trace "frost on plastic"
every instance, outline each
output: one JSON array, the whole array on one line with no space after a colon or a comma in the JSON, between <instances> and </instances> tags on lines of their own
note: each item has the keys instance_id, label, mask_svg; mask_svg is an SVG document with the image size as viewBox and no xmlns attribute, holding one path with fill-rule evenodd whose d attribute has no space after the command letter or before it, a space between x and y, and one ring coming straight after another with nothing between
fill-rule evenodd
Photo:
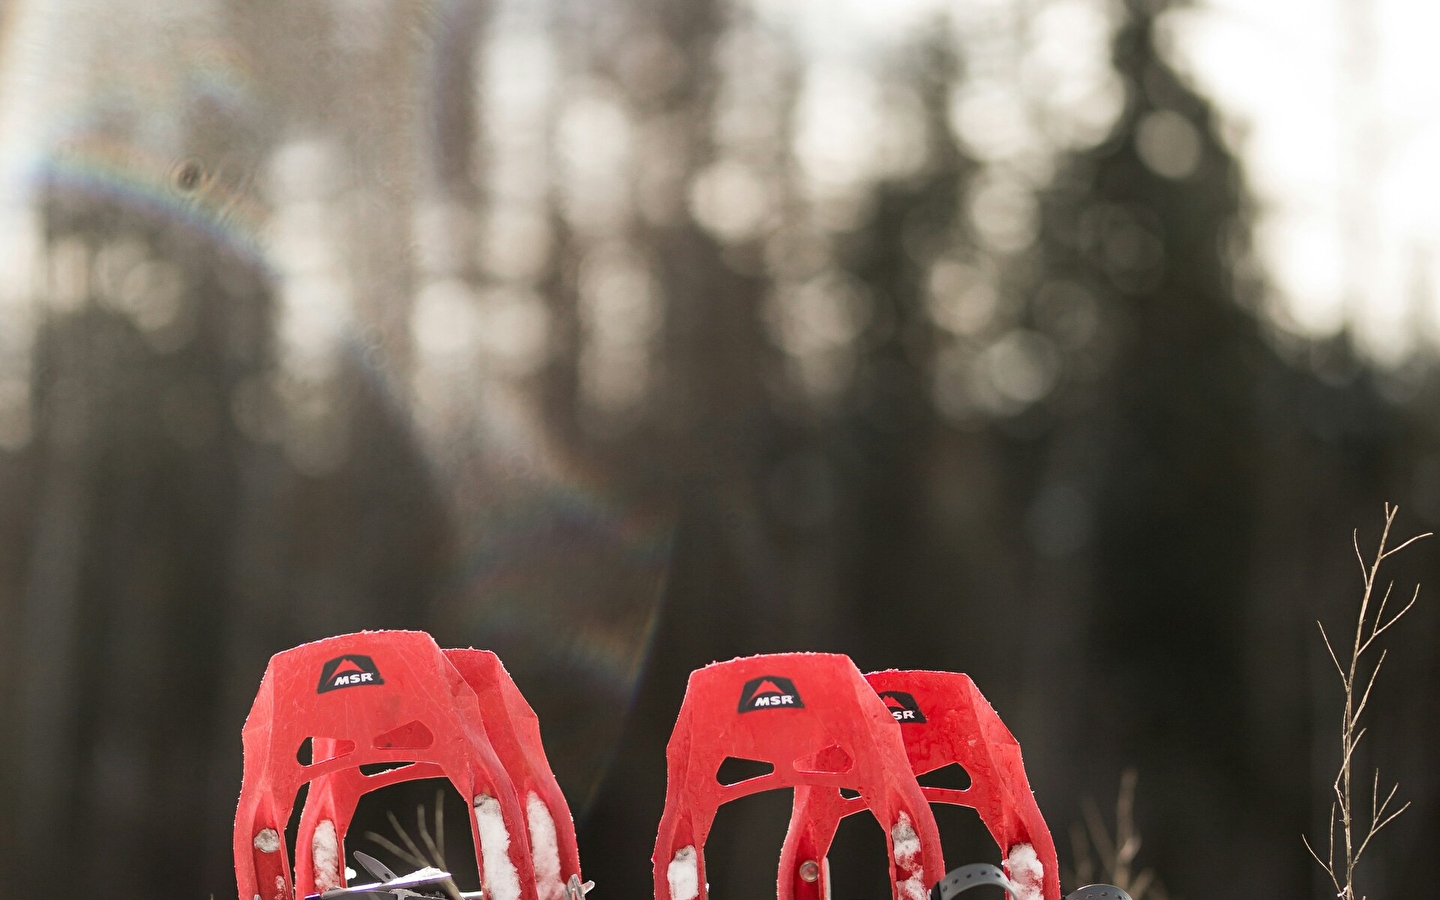
<instances>
[{"instance_id":1,"label":"frost on plastic","mask_svg":"<svg viewBox=\"0 0 1440 900\"><path fill-rule=\"evenodd\" d=\"M474 805L478 832L480 836L484 882L487 896L491 900L519 900L521 891L517 872L508 854L510 839L498 801L491 796L482 794L475 797Z\"/></svg>"},{"instance_id":2,"label":"frost on plastic","mask_svg":"<svg viewBox=\"0 0 1440 900\"><path fill-rule=\"evenodd\" d=\"M312 846L312 859L315 886L320 893L343 885L340 869L341 857L336 829L332 820L326 819L318 823L313 833Z\"/></svg>"},{"instance_id":3,"label":"frost on plastic","mask_svg":"<svg viewBox=\"0 0 1440 900\"><path fill-rule=\"evenodd\" d=\"M1014 846L1010 849L1006 863L1010 880L1018 887L1019 891L1014 900L1043 900L1044 868L1032 845L1025 842Z\"/></svg>"},{"instance_id":4,"label":"frost on plastic","mask_svg":"<svg viewBox=\"0 0 1440 900\"><path fill-rule=\"evenodd\" d=\"M919 838L907 813L901 812L891 831L893 854L895 865L897 896L900 900L925 900L929 892L925 880L921 858L921 846Z\"/></svg>"},{"instance_id":5,"label":"frost on plastic","mask_svg":"<svg viewBox=\"0 0 1440 900\"><path fill-rule=\"evenodd\" d=\"M538 900L561 900L566 891L561 877L561 868L556 827L550 811L542 799L532 791L527 797L527 816Z\"/></svg>"},{"instance_id":6,"label":"frost on plastic","mask_svg":"<svg viewBox=\"0 0 1440 900\"><path fill-rule=\"evenodd\" d=\"M689 845L678 850L668 867L667 876L672 900L692 900L699 895L698 857L694 845Z\"/></svg>"}]
</instances>

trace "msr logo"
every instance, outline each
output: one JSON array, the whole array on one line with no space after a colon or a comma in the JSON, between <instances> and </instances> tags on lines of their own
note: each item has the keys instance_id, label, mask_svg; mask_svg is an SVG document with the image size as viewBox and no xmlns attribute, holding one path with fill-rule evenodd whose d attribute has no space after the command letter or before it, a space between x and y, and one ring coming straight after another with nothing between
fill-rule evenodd
<instances>
[{"instance_id":1,"label":"msr logo","mask_svg":"<svg viewBox=\"0 0 1440 900\"><path fill-rule=\"evenodd\" d=\"M737 711L741 713L763 709L768 709L780 707L803 708L804 704L790 679L779 676L768 675L745 682Z\"/></svg>"},{"instance_id":2,"label":"msr logo","mask_svg":"<svg viewBox=\"0 0 1440 900\"><path fill-rule=\"evenodd\" d=\"M322 694L331 691L355 686L384 684L384 680L370 656L357 654L347 654L326 662L322 668L317 694Z\"/></svg>"},{"instance_id":3,"label":"msr logo","mask_svg":"<svg viewBox=\"0 0 1440 900\"><path fill-rule=\"evenodd\" d=\"M913 695L899 691L886 691L879 694L896 721L904 724L925 723L926 719Z\"/></svg>"}]
</instances>

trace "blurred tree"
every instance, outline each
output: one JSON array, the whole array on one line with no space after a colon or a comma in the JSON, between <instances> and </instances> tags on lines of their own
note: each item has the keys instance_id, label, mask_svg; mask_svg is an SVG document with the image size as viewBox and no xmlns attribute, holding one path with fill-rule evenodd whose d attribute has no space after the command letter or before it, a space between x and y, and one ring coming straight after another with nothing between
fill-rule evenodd
<instances>
[{"instance_id":1,"label":"blurred tree","mask_svg":"<svg viewBox=\"0 0 1440 900\"><path fill-rule=\"evenodd\" d=\"M1170 69L1155 43L1167 2L963 6L873 56L826 55L757 6L722 0L223 6L220 41L256 75L238 103L188 89L168 172L130 172L160 198L145 203L94 180L54 178L42 199L46 285L32 370L33 441L0 457L0 701L11 724L0 741L0 880L27 890L54 870L73 873L66 889L118 897L226 895L241 723L268 654L313 637L362 627L407 626L500 650L541 715L556 767L578 813L588 874L614 896L649 891L651 839L663 800L665 743L690 670L717 658L786 648L848 651L863 668L932 667L970 671L1026 746L1033 782L1057 836L1133 762L1147 856L1177 894L1195 895L1223 871L1268 897L1315 894L1299 837L1322 807L1329 748L1312 742L1331 700L1311 622L1348 602L1352 573L1343 536L1389 493L1440 522L1440 462L1431 375L1370 372L1345 340L1305 344L1270 329L1250 247L1251 200L1211 107ZM1393 839L1388 889L1419 889L1440 817L1429 714L1437 707L1433 615L1397 639L1397 693L1376 696L1376 736L1423 802ZM766 893L788 798L772 796L724 813L710 847L711 877L720 893ZM1095 94L1074 98L1038 75L1036 24L1054 11L1116 26ZM843 832L834 857L843 887L885 892L875 833ZM144 145L146 123L106 110L92 124L99 144ZM248 255L228 216L257 211L278 238ZM957 865L980 846L959 828L946 830ZM208 56L177 40L177 68Z\"/></svg>"}]
</instances>

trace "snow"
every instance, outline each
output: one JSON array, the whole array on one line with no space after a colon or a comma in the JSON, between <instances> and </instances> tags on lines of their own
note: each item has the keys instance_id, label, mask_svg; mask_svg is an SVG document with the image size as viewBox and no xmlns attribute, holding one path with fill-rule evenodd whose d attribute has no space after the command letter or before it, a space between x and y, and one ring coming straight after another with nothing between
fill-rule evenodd
<instances>
[{"instance_id":1,"label":"snow","mask_svg":"<svg viewBox=\"0 0 1440 900\"><path fill-rule=\"evenodd\" d=\"M312 840L312 866L314 874L314 883L318 892L322 892L343 886L340 870L341 857L336 829L332 821L325 818L319 822L315 829Z\"/></svg>"},{"instance_id":2,"label":"snow","mask_svg":"<svg viewBox=\"0 0 1440 900\"><path fill-rule=\"evenodd\" d=\"M280 844L280 839L277 831L272 828L264 828L257 833L254 839L253 844L256 849L265 853L273 853L279 850Z\"/></svg>"},{"instance_id":3,"label":"snow","mask_svg":"<svg viewBox=\"0 0 1440 900\"><path fill-rule=\"evenodd\" d=\"M923 871L920 840L907 813L901 811L891 830L892 851L897 876L896 887L898 900L925 900L929 893Z\"/></svg>"},{"instance_id":4,"label":"snow","mask_svg":"<svg viewBox=\"0 0 1440 900\"><path fill-rule=\"evenodd\" d=\"M896 865L907 869L913 866L916 856L920 853L921 847L918 836L907 813L901 812L892 829L893 855Z\"/></svg>"},{"instance_id":5,"label":"snow","mask_svg":"<svg viewBox=\"0 0 1440 900\"><path fill-rule=\"evenodd\" d=\"M517 871L508 854L510 839L498 801L489 795L480 794L474 798L476 821L481 844L484 887L488 900L520 900L520 887Z\"/></svg>"},{"instance_id":6,"label":"snow","mask_svg":"<svg viewBox=\"0 0 1440 900\"><path fill-rule=\"evenodd\" d=\"M561 876L561 868L556 828L550 811L544 802L535 792L530 792L527 799L527 816L538 900L561 900L566 892Z\"/></svg>"},{"instance_id":7,"label":"snow","mask_svg":"<svg viewBox=\"0 0 1440 900\"><path fill-rule=\"evenodd\" d=\"M1009 878L1020 889L1013 900L1043 900L1044 869L1032 845L1025 843L1013 845L1006 860Z\"/></svg>"},{"instance_id":8,"label":"snow","mask_svg":"<svg viewBox=\"0 0 1440 900\"><path fill-rule=\"evenodd\" d=\"M678 850L668 868L667 875L670 890L671 900L692 900L699 895L698 857L694 845L689 845Z\"/></svg>"}]
</instances>

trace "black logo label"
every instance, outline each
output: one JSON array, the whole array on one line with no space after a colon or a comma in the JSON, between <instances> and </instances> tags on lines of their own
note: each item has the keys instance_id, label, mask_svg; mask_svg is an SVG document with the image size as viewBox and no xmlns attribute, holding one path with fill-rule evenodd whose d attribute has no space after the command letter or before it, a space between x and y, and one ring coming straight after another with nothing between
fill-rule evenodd
<instances>
[{"instance_id":1,"label":"black logo label","mask_svg":"<svg viewBox=\"0 0 1440 900\"><path fill-rule=\"evenodd\" d=\"M357 654L347 654L328 661L323 666L317 691L320 694L339 689L367 685L379 685L385 683L371 657Z\"/></svg>"},{"instance_id":2,"label":"black logo label","mask_svg":"<svg viewBox=\"0 0 1440 900\"><path fill-rule=\"evenodd\" d=\"M896 721L903 724L924 723L926 719L914 697L909 693L898 691L884 691L879 694Z\"/></svg>"},{"instance_id":3,"label":"black logo label","mask_svg":"<svg viewBox=\"0 0 1440 900\"><path fill-rule=\"evenodd\" d=\"M795 708L803 708L804 704L790 679L778 676L768 675L745 682L737 711L743 712L782 707Z\"/></svg>"}]
</instances>

